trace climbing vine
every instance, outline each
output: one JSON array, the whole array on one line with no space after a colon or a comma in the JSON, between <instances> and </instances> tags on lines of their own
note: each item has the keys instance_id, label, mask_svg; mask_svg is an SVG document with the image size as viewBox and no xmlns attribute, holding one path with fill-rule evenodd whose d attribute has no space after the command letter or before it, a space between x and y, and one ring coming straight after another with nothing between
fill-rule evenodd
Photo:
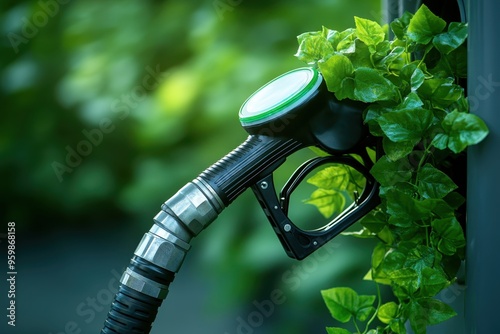
<instances>
[{"instance_id":1,"label":"climbing vine","mask_svg":"<svg viewBox=\"0 0 500 334\"><path fill-rule=\"evenodd\" d=\"M422 5L415 14L406 13L385 27L371 20L355 17L355 28L339 31L323 27L321 31L303 33L298 38L299 46L296 56L311 66L317 67L322 74L329 90L340 100L349 99L367 103L364 120L373 136L380 138L384 154L374 164L371 173L379 183L381 204L361 221L362 231L347 233L358 237L379 239L372 255L370 268L365 278L374 282L377 293L373 295L360 295L349 287L337 287L321 292L332 317L342 323L352 322L357 333L406 333L406 323L418 334L426 333L427 326L442 322L457 314L450 306L434 297L456 280L457 271L464 257L465 239L459 209L466 202L453 171L457 166L453 163L463 155L467 146L479 143L488 135L488 128L480 118L468 112L468 102L460 82L467 74L466 46L467 24L454 22L449 24ZM381 300L380 285L390 285L395 299L385 302ZM329 334L347 334L352 332L340 327L327 327ZM345 196L329 189L336 203L344 203L338 196ZM316 177L314 181L319 188L329 188L321 183L322 178ZM310 204L317 205L318 201L308 200ZM336 210L326 210L329 215ZM393 37L389 39L389 28Z\"/></svg>"}]
</instances>

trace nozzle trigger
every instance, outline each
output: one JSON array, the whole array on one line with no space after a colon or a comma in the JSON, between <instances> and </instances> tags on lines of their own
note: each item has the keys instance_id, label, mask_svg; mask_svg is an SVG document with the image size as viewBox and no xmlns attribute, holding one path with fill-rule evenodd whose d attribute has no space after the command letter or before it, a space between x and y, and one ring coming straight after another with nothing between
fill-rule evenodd
<instances>
[{"instance_id":1,"label":"nozzle trigger","mask_svg":"<svg viewBox=\"0 0 500 334\"><path fill-rule=\"evenodd\" d=\"M379 204L378 190L379 185L370 173L368 168L371 164L368 157L363 157L364 165L349 155L338 156L319 157L310 160L301 165L293 174L282 189L278 198L275 188L272 174L267 175L255 184L252 189L288 256L299 260L303 259L360 219ZM291 194L304 179L310 171L319 166L327 163L332 163L348 165L364 175L366 183L363 193L355 195L355 202L329 223L322 227L314 230L302 230L288 218L289 203ZM260 184L266 184L266 187L261 187Z\"/></svg>"}]
</instances>

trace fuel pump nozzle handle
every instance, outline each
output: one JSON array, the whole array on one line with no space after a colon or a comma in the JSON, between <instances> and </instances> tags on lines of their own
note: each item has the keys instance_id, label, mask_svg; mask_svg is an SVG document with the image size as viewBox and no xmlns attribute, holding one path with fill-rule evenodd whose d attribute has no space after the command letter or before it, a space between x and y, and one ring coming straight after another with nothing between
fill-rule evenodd
<instances>
[{"instance_id":1,"label":"fuel pump nozzle handle","mask_svg":"<svg viewBox=\"0 0 500 334\"><path fill-rule=\"evenodd\" d=\"M271 209L283 215L283 208L274 203L269 194L256 191L257 183L262 184L263 179L271 181L272 173L293 153L305 147L316 146L333 156L357 152L369 136L362 122L363 105L337 100L328 91L320 73L314 68L300 68L286 73L269 82L248 98L242 106L239 113L240 122L249 135L245 141L182 188L162 205L162 209L154 218L154 225L143 237L121 279L121 284L101 333L149 333L158 309L168 292L169 285L180 268L190 246L189 242L218 217L219 213L248 188L252 186L264 210ZM301 259L316 249L317 243L313 247L289 246L279 234L286 231L283 221L266 213L289 256ZM374 195L375 183L370 180L363 212L377 204ZM326 243L324 235L330 239L334 236L328 229L309 236ZM301 231L296 229L294 234L289 234L286 239L301 238Z\"/></svg>"}]
</instances>

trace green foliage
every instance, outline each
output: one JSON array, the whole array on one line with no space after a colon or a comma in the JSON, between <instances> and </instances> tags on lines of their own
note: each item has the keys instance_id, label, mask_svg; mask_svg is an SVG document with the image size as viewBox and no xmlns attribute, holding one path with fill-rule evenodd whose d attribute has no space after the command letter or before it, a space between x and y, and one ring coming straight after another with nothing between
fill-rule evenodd
<instances>
[{"instance_id":1,"label":"green foliage","mask_svg":"<svg viewBox=\"0 0 500 334\"><path fill-rule=\"evenodd\" d=\"M394 84L383 76L378 70L367 67L360 67L355 70L354 81L354 95L355 99L363 102L388 101L397 99L397 90Z\"/></svg>"},{"instance_id":2,"label":"green foliage","mask_svg":"<svg viewBox=\"0 0 500 334\"><path fill-rule=\"evenodd\" d=\"M329 310L334 318L344 323L350 321L352 317L360 321L366 321L370 315L372 315L375 309L373 306L376 296L359 295L353 290L350 288L333 288L331 289L321 291L322 295Z\"/></svg>"},{"instance_id":3,"label":"green foliage","mask_svg":"<svg viewBox=\"0 0 500 334\"><path fill-rule=\"evenodd\" d=\"M374 303L377 297L373 295L358 295L353 289L346 287L339 287L321 291L324 300L333 318L334 318L343 323L346 323L352 320L356 327L358 328L357 321L365 322L370 318L372 319L375 312ZM340 328L327 328L328 333L340 333L349 332Z\"/></svg>"},{"instance_id":4,"label":"green foliage","mask_svg":"<svg viewBox=\"0 0 500 334\"><path fill-rule=\"evenodd\" d=\"M445 116L441 123L443 132L436 135L433 140L433 145L440 149L444 149L448 148L456 153L462 152L467 146L475 144L483 140L488 132L485 122L475 115L463 113L461 113L455 110Z\"/></svg>"},{"instance_id":5,"label":"green foliage","mask_svg":"<svg viewBox=\"0 0 500 334\"><path fill-rule=\"evenodd\" d=\"M296 56L318 68L324 76L328 88L339 99L351 99L369 103L363 117L373 136L380 137L385 154L372 166L371 173L380 184L381 205L361 220L362 230L346 234L366 238L376 238L380 241L373 251L371 267L365 278L379 284L391 286L396 300L382 304L379 296L360 296L350 288L335 288L321 292L332 317L343 323L353 320L357 333L406 333L405 323L409 323L415 334L426 333L427 326L442 322L454 316L455 312L446 304L433 297L453 282L458 268L450 263L460 263L465 245L464 233L457 217L456 210L464 201L446 167L454 158L469 146L480 142L488 135L488 128L480 118L468 112L468 104L458 80L466 74L465 41L467 37L467 23L447 23L422 5L415 14L406 13L389 25L396 38L388 40L384 28L376 22L355 17L355 28L339 31L324 28L321 32L304 34L299 38L301 47ZM315 179L315 185L334 194L341 190L328 176L336 177L334 172L325 170L320 178ZM328 333L350 333L342 328L327 328ZM370 328L375 317L384 325ZM345 188L345 178L340 178L338 182ZM366 322L365 329L360 328L358 322ZM378 307L373 305L378 297ZM322 45L313 51L314 45Z\"/></svg>"},{"instance_id":6,"label":"green foliage","mask_svg":"<svg viewBox=\"0 0 500 334\"><path fill-rule=\"evenodd\" d=\"M328 327L326 329L328 334L350 334L352 333L342 328L338 328Z\"/></svg>"},{"instance_id":7,"label":"green foliage","mask_svg":"<svg viewBox=\"0 0 500 334\"><path fill-rule=\"evenodd\" d=\"M322 215L326 218L332 217L334 215L342 212L346 206L354 201L354 194L363 190L365 183L364 177L354 169L345 165L337 164L322 169L308 179L307 182L317 187L309 199L304 200L304 203L316 206Z\"/></svg>"},{"instance_id":8,"label":"green foliage","mask_svg":"<svg viewBox=\"0 0 500 334\"><path fill-rule=\"evenodd\" d=\"M407 31L407 36L409 41L424 45L427 44L445 28L446 22L442 19L433 14L425 5L419 9L411 19L408 26Z\"/></svg>"}]
</instances>

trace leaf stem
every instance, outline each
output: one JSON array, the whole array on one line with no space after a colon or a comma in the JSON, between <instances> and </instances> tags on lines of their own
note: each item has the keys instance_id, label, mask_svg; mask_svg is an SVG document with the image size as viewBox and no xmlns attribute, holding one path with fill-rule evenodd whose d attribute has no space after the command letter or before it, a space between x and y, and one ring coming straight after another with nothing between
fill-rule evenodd
<instances>
[{"instance_id":1,"label":"leaf stem","mask_svg":"<svg viewBox=\"0 0 500 334\"><path fill-rule=\"evenodd\" d=\"M420 68L421 65L424 61L429 51L426 50L424 54L417 67Z\"/></svg>"},{"instance_id":2,"label":"leaf stem","mask_svg":"<svg viewBox=\"0 0 500 334\"><path fill-rule=\"evenodd\" d=\"M370 61L373 68L376 68L375 63L373 59L373 53L370 52Z\"/></svg>"},{"instance_id":3,"label":"leaf stem","mask_svg":"<svg viewBox=\"0 0 500 334\"><path fill-rule=\"evenodd\" d=\"M415 180L414 184L417 188L418 187L419 181L419 172L421 168L425 162L428 156L429 151L429 147L426 146L423 153L421 158L418 164L417 168L415 172Z\"/></svg>"},{"instance_id":4,"label":"leaf stem","mask_svg":"<svg viewBox=\"0 0 500 334\"><path fill-rule=\"evenodd\" d=\"M402 104L404 100L401 93L400 89L396 89L396 90L398 94L400 104L401 102Z\"/></svg>"},{"instance_id":5,"label":"leaf stem","mask_svg":"<svg viewBox=\"0 0 500 334\"><path fill-rule=\"evenodd\" d=\"M430 246L430 242L429 239L430 241L429 232L429 227L428 224L425 228L426 242L426 246L428 247Z\"/></svg>"},{"instance_id":6,"label":"leaf stem","mask_svg":"<svg viewBox=\"0 0 500 334\"><path fill-rule=\"evenodd\" d=\"M375 319L378 313L379 309L381 305L381 295L380 288L378 283L374 281L375 285L376 283L377 293L377 297L378 301L377 303L377 307L374 313L367 323L365 329L363 333L367 333L369 328L369 326Z\"/></svg>"},{"instance_id":7,"label":"leaf stem","mask_svg":"<svg viewBox=\"0 0 500 334\"><path fill-rule=\"evenodd\" d=\"M364 188L364 186L362 186L357 183L353 173L350 167L346 167L349 177L349 182L351 182L355 186L357 190L363 190Z\"/></svg>"},{"instance_id":8,"label":"leaf stem","mask_svg":"<svg viewBox=\"0 0 500 334\"><path fill-rule=\"evenodd\" d=\"M410 61L410 56L408 50L408 40L405 40L405 45L404 58L405 64L403 65L407 65Z\"/></svg>"},{"instance_id":9,"label":"leaf stem","mask_svg":"<svg viewBox=\"0 0 500 334\"><path fill-rule=\"evenodd\" d=\"M358 334L363 334L360 330L360 329L356 321L354 316L352 317L353 321L353 322Z\"/></svg>"},{"instance_id":10,"label":"leaf stem","mask_svg":"<svg viewBox=\"0 0 500 334\"><path fill-rule=\"evenodd\" d=\"M429 150L429 146L425 145L424 151L422 156L417 167L417 169L416 171L418 176L418 173L420 170L422 166L426 160L430 151Z\"/></svg>"}]
</instances>

